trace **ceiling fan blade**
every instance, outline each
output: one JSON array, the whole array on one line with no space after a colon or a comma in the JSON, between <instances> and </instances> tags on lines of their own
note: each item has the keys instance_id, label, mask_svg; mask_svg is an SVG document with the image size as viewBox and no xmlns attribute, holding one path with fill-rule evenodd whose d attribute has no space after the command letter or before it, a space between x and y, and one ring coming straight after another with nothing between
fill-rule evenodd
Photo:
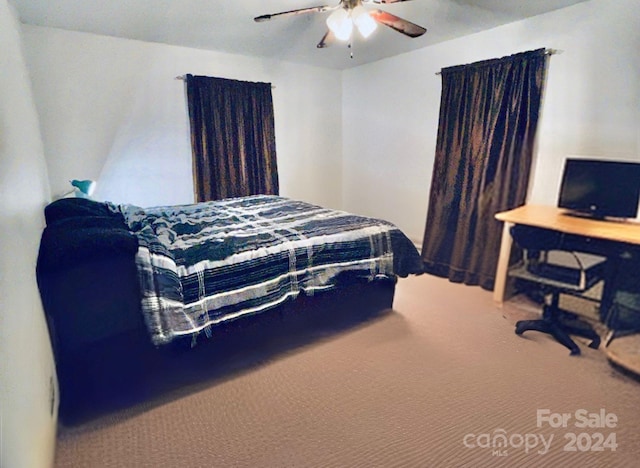
<instances>
[{"instance_id":1,"label":"ceiling fan blade","mask_svg":"<svg viewBox=\"0 0 640 468\"><path fill-rule=\"evenodd\" d=\"M385 4L397 3L400 2L409 1L411 0L366 0L366 3Z\"/></svg>"},{"instance_id":2,"label":"ceiling fan blade","mask_svg":"<svg viewBox=\"0 0 640 468\"><path fill-rule=\"evenodd\" d=\"M327 31L324 35L321 40L317 45L317 48L325 48L332 44L333 42L335 37L333 33L329 30L327 30Z\"/></svg>"},{"instance_id":3,"label":"ceiling fan blade","mask_svg":"<svg viewBox=\"0 0 640 468\"><path fill-rule=\"evenodd\" d=\"M269 14L262 15L254 18L254 21L259 22L270 20L276 17L297 15L315 12L322 12L332 10L338 8L335 6L331 6L325 5L323 6L319 6L306 8L287 11L277 13Z\"/></svg>"},{"instance_id":4,"label":"ceiling fan blade","mask_svg":"<svg viewBox=\"0 0 640 468\"><path fill-rule=\"evenodd\" d=\"M371 17L378 22L412 38L418 37L424 34L427 29L389 13L378 9L370 12Z\"/></svg>"}]
</instances>

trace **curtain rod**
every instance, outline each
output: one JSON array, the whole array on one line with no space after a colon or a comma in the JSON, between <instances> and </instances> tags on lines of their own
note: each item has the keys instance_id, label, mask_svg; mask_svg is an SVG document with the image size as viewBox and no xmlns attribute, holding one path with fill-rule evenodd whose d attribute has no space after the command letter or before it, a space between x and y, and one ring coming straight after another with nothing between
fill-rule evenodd
<instances>
[{"instance_id":1,"label":"curtain rod","mask_svg":"<svg viewBox=\"0 0 640 468\"><path fill-rule=\"evenodd\" d=\"M548 49L545 51L545 55L552 55L559 54L563 53L563 50L557 49ZM436 71L435 75L441 75L441 71L437 72Z\"/></svg>"},{"instance_id":2,"label":"curtain rod","mask_svg":"<svg viewBox=\"0 0 640 468\"><path fill-rule=\"evenodd\" d=\"M181 75L174 78L177 80L185 81L186 80L186 76L185 75ZM271 85L271 89L275 89L275 85Z\"/></svg>"}]
</instances>

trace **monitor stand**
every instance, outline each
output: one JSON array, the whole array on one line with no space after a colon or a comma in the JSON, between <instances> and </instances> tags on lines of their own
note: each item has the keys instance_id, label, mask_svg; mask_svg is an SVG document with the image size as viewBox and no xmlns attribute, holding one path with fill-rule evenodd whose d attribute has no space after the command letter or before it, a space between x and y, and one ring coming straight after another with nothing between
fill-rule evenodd
<instances>
[{"instance_id":1,"label":"monitor stand","mask_svg":"<svg viewBox=\"0 0 640 468\"><path fill-rule=\"evenodd\" d=\"M610 217L594 213L588 212L568 210L561 214L568 216L601 221L624 223L630 222L629 218L614 217Z\"/></svg>"},{"instance_id":2,"label":"monitor stand","mask_svg":"<svg viewBox=\"0 0 640 468\"><path fill-rule=\"evenodd\" d=\"M563 214L569 216L589 219L600 220L605 220L605 216L602 216L595 213L589 212L569 210L563 212Z\"/></svg>"}]
</instances>

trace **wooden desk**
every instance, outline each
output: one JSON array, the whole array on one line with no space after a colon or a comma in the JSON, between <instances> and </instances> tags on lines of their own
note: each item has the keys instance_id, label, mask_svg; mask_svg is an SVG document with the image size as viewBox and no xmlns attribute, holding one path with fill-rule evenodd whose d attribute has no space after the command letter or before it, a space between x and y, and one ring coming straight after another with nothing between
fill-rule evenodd
<instances>
[{"instance_id":1,"label":"wooden desk","mask_svg":"<svg viewBox=\"0 0 640 468\"><path fill-rule=\"evenodd\" d=\"M640 224L634 221L609 221L578 217L569 215L566 210L552 206L534 205L525 205L509 211L499 213L495 215L496 219L504 222L499 258L496 273L494 292L494 301L501 305L504 300L512 241L510 229L513 224L521 224L555 230L588 238L630 244L640 245Z\"/></svg>"}]
</instances>

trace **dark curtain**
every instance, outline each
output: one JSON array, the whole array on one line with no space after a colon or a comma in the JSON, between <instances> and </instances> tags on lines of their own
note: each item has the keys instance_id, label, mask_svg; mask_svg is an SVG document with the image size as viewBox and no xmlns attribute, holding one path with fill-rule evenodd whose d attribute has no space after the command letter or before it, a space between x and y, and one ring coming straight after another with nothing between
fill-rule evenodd
<instances>
[{"instance_id":1,"label":"dark curtain","mask_svg":"<svg viewBox=\"0 0 640 468\"><path fill-rule=\"evenodd\" d=\"M503 58L442 69L442 90L436 150L422 254L425 271L454 281L493 290L502 230L501 223L494 219L495 214L524 204L529 182L529 176L546 68L547 55L544 48Z\"/></svg>"},{"instance_id":2,"label":"dark curtain","mask_svg":"<svg viewBox=\"0 0 640 468\"><path fill-rule=\"evenodd\" d=\"M197 202L233 197L261 194L277 195L279 191L276 157L273 104L270 84L246 82L212 77L187 75L186 83L193 157L193 170L195 197Z\"/></svg>"}]
</instances>

